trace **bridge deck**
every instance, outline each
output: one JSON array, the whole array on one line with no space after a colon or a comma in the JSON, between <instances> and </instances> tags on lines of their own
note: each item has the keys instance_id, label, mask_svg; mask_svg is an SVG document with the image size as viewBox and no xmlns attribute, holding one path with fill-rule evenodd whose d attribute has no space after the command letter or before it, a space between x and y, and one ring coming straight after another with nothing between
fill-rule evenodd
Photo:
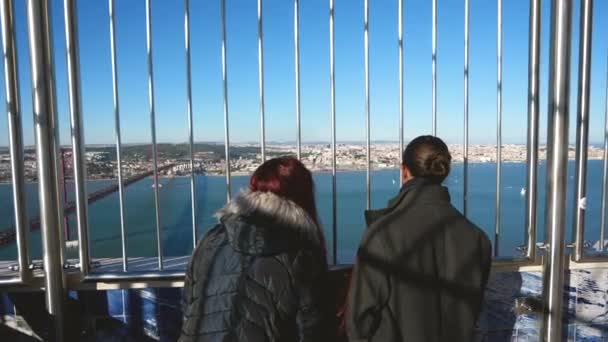
<instances>
[{"instance_id":1,"label":"bridge deck","mask_svg":"<svg viewBox=\"0 0 608 342\"><path fill-rule=\"evenodd\" d=\"M116 183L88 194L88 204L91 204L119 190L119 186L118 183ZM14 224L1 230L0 231L0 246L14 242L16 237L15 227ZM124 180L123 181L123 186L126 187L140 180L153 175L153 171L149 170L132 176ZM64 204L64 215L66 216L76 212L76 205L75 201L70 201L65 203ZM33 231L40 229L40 217L37 216L30 219L29 222L30 230ZM173 167L176 163L169 163L164 165L160 165L157 171L157 173L163 172L165 170Z\"/></svg>"}]
</instances>

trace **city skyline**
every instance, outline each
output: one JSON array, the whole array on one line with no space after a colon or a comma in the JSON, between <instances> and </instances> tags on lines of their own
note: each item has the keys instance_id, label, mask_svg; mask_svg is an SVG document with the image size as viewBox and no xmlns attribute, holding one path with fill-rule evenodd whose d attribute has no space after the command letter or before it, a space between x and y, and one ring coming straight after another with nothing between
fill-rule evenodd
<instances>
[{"instance_id":1,"label":"city skyline","mask_svg":"<svg viewBox=\"0 0 608 342\"><path fill-rule=\"evenodd\" d=\"M183 3L152 1L152 22L157 140L164 143L187 142L186 77L184 54ZM86 145L109 145L115 142L109 43L108 6L107 2L85 2L78 7L84 131ZM256 3L227 0L228 93L231 144L260 142ZM296 139L293 27L293 5L292 1L264 0L264 29L266 136L268 142L290 143ZM191 30L194 130L194 141L223 143L224 126L222 106L220 1L191 2ZM122 139L124 144L145 144L151 141L146 74L144 1L116 2L116 31ZM303 143L330 142L329 69L329 9L327 0L312 0L300 5L302 130ZM363 18L363 1L336 0L336 140L341 143L365 141ZM399 98L397 28L397 1L370 1L371 141L398 142ZM472 144L496 144L496 1L470 1L470 140ZM404 5L404 60L405 142L418 135L431 133L431 1L406 1ZM463 102L464 8L462 2L438 0L438 135L451 144L463 142ZM526 144L527 103L528 0L503 3L503 144ZM595 2L591 81L590 142L600 145L603 140L607 41L600 38L608 34L608 2ZM51 2L60 140L63 146L70 143L62 2ZM24 144L33 145L28 49L24 2L15 2L16 26ZM546 135L549 3L543 1L541 36L540 138L543 143ZM572 58L570 142L574 143L579 29L579 6L574 6ZM0 117L0 146L8 146L6 115ZM0 97L4 99L4 83Z\"/></svg>"},{"instance_id":2,"label":"city skyline","mask_svg":"<svg viewBox=\"0 0 608 342\"><path fill-rule=\"evenodd\" d=\"M194 172L210 175L224 175L226 170L223 145L198 143L193 146L193 159L190 160L188 144L160 144L157 150L159 174L163 176L189 175L194 164ZM368 166L365 145L343 143L337 144L335 159L328 143L319 144L302 144L301 162L312 171L327 171L333 168L333 159L337 170L350 171L364 171ZM89 147L85 155L88 179L116 179L118 168L115 151L112 145ZM151 175L153 160L150 145L127 144L122 151L122 172L126 179L141 179L142 175ZM257 145L239 144L231 148L231 175L249 175L257 169L262 162L261 151ZM373 170L396 169L400 163L401 157L398 143L372 144L368 167ZM491 145L471 145L469 151L468 161L472 164L496 163L495 147ZM504 144L502 159L503 163L526 163L527 148L523 145ZM27 149L24 156L24 176L27 181L37 181L37 167L35 151ZM292 144L268 144L265 151L268 158L287 155L295 155L297 148ZM0 184L11 180L10 158L8 151L0 150ZM61 171L65 178L71 178L73 171L71 149L62 147L61 158ZM462 145L448 144L453 163L462 163L464 158ZM599 160L603 158L603 149L593 146L589 146L587 160ZM546 160L546 147L540 146L538 156L539 160ZM568 154L569 160L574 160L575 156L574 148L570 148Z\"/></svg>"}]
</instances>

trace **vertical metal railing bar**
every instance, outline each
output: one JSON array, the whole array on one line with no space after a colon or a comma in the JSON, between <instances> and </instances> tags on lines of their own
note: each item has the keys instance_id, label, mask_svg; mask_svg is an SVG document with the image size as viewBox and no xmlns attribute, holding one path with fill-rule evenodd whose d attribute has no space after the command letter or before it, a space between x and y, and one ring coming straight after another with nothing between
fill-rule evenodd
<instances>
[{"instance_id":1,"label":"vertical metal railing bar","mask_svg":"<svg viewBox=\"0 0 608 342\"><path fill-rule=\"evenodd\" d=\"M152 36L151 0L145 0L146 14L146 35L147 57L148 85L149 102L151 131L153 168L154 190L155 215L157 239L158 269L162 271L163 265L162 230L160 216L159 189L158 164L156 132L155 105L154 90L154 86Z\"/></svg>"},{"instance_id":2,"label":"vertical metal railing bar","mask_svg":"<svg viewBox=\"0 0 608 342\"><path fill-rule=\"evenodd\" d=\"M294 39L295 71L295 81L296 91L295 95L296 107L296 124L297 134L296 143L297 147L296 148L297 158L301 160L301 147L302 143L301 138L301 106L300 97L301 93L300 82L300 41L299 32L300 28L299 15L299 0L294 0Z\"/></svg>"},{"instance_id":3,"label":"vertical metal railing bar","mask_svg":"<svg viewBox=\"0 0 608 342\"><path fill-rule=\"evenodd\" d=\"M222 57L222 68L223 90L223 102L224 122L225 132L224 137L225 141L224 145L225 149L225 168L227 200L228 202L231 198L231 180L230 157L229 121L228 98L228 88L227 84L228 80L227 65L226 18L226 0L221 0L221 6L220 13L221 11L222 39L222 45L221 49Z\"/></svg>"},{"instance_id":4,"label":"vertical metal railing bar","mask_svg":"<svg viewBox=\"0 0 608 342\"><path fill-rule=\"evenodd\" d=\"M333 264L337 264L337 187L336 176L337 178L336 167L336 116L335 93L335 47L334 40L335 36L334 27L334 0L329 0L330 11L329 14L330 52L330 100L331 122L331 138L332 160L332 250Z\"/></svg>"},{"instance_id":5,"label":"vertical metal railing bar","mask_svg":"<svg viewBox=\"0 0 608 342\"><path fill-rule=\"evenodd\" d=\"M49 9L49 4L47 0L28 0L27 5L27 16L32 88L32 96L36 142L38 174L38 184L41 220L43 255L45 279L45 293L47 310L50 315L54 330L52 334L57 341L63 341L65 286L61 252L62 206L59 202L60 189L58 179L58 149L59 145L53 58Z\"/></svg>"},{"instance_id":6,"label":"vertical metal railing bar","mask_svg":"<svg viewBox=\"0 0 608 342\"><path fill-rule=\"evenodd\" d=\"M437 0L432 0L432 134L435 136L437 133Z\"/></svg>"},{"instance_id":7,"label":"vertical metal railing bar","mask_svg":"<svg viewBox=\"0 0 608 342\"><path fill-rule=\"evenodd\" d=\"M526 257L531 258L535 257L537 226L537 201L538 187L537 183L538 173L539 124L539 94L540 64L540 42L541 0L530 0L529 37L528 80L528 121L527 144L527 173L526 196Z\"/></svg>"},{"instance_id":8,"label":"vertical metal railing bar","mask_svg":"<svg viewBox=\"0 0 608 342\"><path fill-rule=\"evenodd\" d=\"M400 171L400 181L397 183L400 188L403 177L400 157L404 150L404 77L404 52L403 29L403 0L398 0L398 37L399 59L399 144L398 163Z\"/></svg>"},{"instance_id":9,"label":"vertical metal railing bar","mask_svg":"<svg viewBox=\"0 0 608 342\"><path fill-rule=\"evenodd\" d=\"M8 123L12 181L15 218L17 253L19 269L19 282L26 282L30 276L29 265L29 223L26 209L23 142L19 88L17 53L13 2L9 0L1 0L0 5L0 17L2 28L3 60L5 73L5 97Z\"/></svg>"},{"instance_id":10,"label":"vertical metal railing bar","mask_svg":"<svg viewBox=\"0 0 608 342\"><path fill-rule=\"evenodd\" d=\"M75 0L64 0L64 15L68 80L68 90L70 106L70 115L73 163L74 182L75 188L77 226L78 230L80 270L85 277L89 272L89 268L90 258L89 254L88 215L88 202L86 186L86 164L84 139L82 117L82 107L79 54L78 35L77 5Z\"/></svg>"},{"instance_id":11,"label":"vertical metal railing bar","mask_svg":"<svg viewBox=\"0 0 608 342\"><path fill-rule=\"evenodd\" d=\"M599 242L600 251L603 252L605 248L605 243L606 217L607 202L608 190L608 58L607 56L606 70L606 74L605 107L604 138L603 161L602 188L601 210L600 223L600 244Z\"/></svg>"},{"instance_id":12,"label":"vertical metal railing bar","mask_svg":"<svg viewBox=\"0 0 608 342\"><path fill-rule=\"evenodd\" d=\"M190 27L190 0L184 0L184 28L185 50L186 74L187 109L189 137L189 143L190 165L191 170L190 177L192 221L192 228L193 248L196 247L197 241L197 230L198 213L196 180L196 176L194 158L194 133L193 120L192 97L192 79L191 70Z\"/></svg>"},{"instance_id":13,"label":"vertical metal railing bar","mask_svg":"<svg viewBox=\"0 0 608 342\"><path fill-rule=\"evenodd\" d=\"M365 105L366 127L366 209L370 210L371 204L371 131L370 124L371 126L370 117L370 86L369 40L369 0L364 0L364 47L365 81Z\"/></svg>"},{"instance_id":14,"label":"vertical metal railing bar","mask_svg":"<svg viewBox=\"0 0 608 342\"><path fill-rule=\"evenodd\" d=\"M469 153L469 0L464 0L464 131L463 154L463 213L466 217L468 213L468 175Z\"/></svg>"},{"instance_id":15,"label":"vertical metal railing bar","mask_svg":"<svg viewBox=\"0 0 608 342\"><path fill-rule=\"evenodd\" d=\"M126 229L124 203L124 189L122 167L122 152L119 99L118 86L117 58L116 47L115 20L115 15L114 0L109 0L109 18L110 40L112 80L114 115L116 148L117 171L119 204L119 210L121 238L122 267L124 272L128 272L128 258L126 242Z\"/></svg>"},{"instance_id":16,"label":"vertical metal railing bar","mask_svg":"<svg viewBox=\"0 0 608 342\"><path fill-rule=\"evenodd\" d=\"M59 258L62 266L68 266L65 252L66 244L66 218L64 215L64 208L63 204L64 200L64 193L63 182L65 181L63 173L61 172L62 156L62 152L61 145L59 141L59 124L55 122L51 125L53 125L56 139L53 140L57 154L54 165L57 171L55 173L55 185L57 189L57 193L55 203L55 212L59 213L57 216L57 227L59 227ZM51 98L56 111L56 94ZM53 70L53 80L55 75ZM48 30L52 31L52 28Z\"/></svg>"},{"instance_id":17,"label":"vertical metal railing bar","mask_svg":"<svg viewBox=\"0 0 608 342\"><path fill-rule=\"evenodd\" d=\"M496 160L496 191L495 224L494 255L499 256L499 254L501 219L502 167L502 0L497 0L497 137Z\"/></svg>"},{"instance_id":18,"label":"vertical metal railing bar","mask_svg":"<svg viewBox=\"0 0 608 342\"><path fill-rule=\"evenodd\" d=\"M66 257L66 218L64 214L64 188L63 184L65 180L65 175L59 170L62 170L62 156L63 154L60 143L58 118L57 120L57 114L53 117L55 121L51 124L54 130L53 133L55 136L54 155L56 156L54 166L57 170L54 178L55 186L57 190L56 194L55 207L56 213L60 213L56 217L58 221L57 224L59 230L58 234L60 243L59 246L59 256L62 267L67 267L68 265ZM57 113L56 103L56 89L53 85L53 96L49 96L48 98L52 103L55 113ZM49 35L52 37L52 25L49 21ZM55 79L55 73L52 69L48 72L52 72L53 84ZM48 38L51 43L53 38ZM54 57L50 59L54 61Z\"/></svg>"},{"instance_id":19,"label":"vertical metal railing bar","mask_svg":"<svg viewBox=\"0 0 608 342\"><path fill-rule=\"evenodd\" d=\"M576 154L575 182L573 207L574 211L574 224L573 231L575 248L573 256L576 261L580 260L583 256L583 243L585 228L585 211L582 201L586 198L587 161L589 114L590 86L590 73L592 45L593 5L593 0L581 0L579 52L578 86L577 107Z\"/></svg>"},{"instance_id":20,"label":"vertical metal railing bar","mask_svg":"<svg viewBox=\"0 0 608 342\"><path fill-rule=\"evenodd\" d=\"M260 147L262 164L266 159L265 113L265 105L264 82L264 66L263 43L263 0L257 0L258 28L258 72L259 76L258 80L259 96L260 125Z\"/></svg>"},{"instance_id":21,"label":"vertical metal railing bar","mask_svg":"<svg viewBox=\"0 0 608 342\"><path fill-rule=\"evenodd\" d=\"M546 203L545 219L547 236L546 241L548 245L543 270L543 287L542 291L543 323L541 329L541 340L549 342L563 341L562 323L565 258L565 238L568 143L570 63L572 5L572 0L552 0L551 25L551 43L549 65L548 125Z\"/></svg>"}]
</instances>

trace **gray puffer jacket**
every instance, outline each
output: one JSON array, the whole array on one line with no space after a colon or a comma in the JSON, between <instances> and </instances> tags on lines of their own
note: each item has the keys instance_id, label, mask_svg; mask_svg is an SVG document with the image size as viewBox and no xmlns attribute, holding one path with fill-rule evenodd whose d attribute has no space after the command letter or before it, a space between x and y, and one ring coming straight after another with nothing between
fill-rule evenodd
<instances>
[{"instance_id":1,"label":"gray puffer jacket","mask_svg":"<svg viewBox=\"0 0 608 342\"><path fill-rule=\"evenodd\" d=\"M327 265L321 231L304 210L294 203L268 192L244 192L229 203L216 214L220 222L201 239L194 251L187 271L184 292L184 316L180 341L331 341L336 328L327 281Z\"/></svg>"}]
</instances>

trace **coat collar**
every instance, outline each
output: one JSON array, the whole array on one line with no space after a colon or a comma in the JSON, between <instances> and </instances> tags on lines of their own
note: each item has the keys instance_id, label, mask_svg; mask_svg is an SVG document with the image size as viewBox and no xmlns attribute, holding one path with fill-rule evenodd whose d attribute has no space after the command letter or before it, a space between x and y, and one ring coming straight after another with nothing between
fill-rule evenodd
<instances>
[{"instance_id":1,"label":"coat collar","mask_svg":"<svg viewBox=\"0 0 608 342\"><path fill-rule=\"evenodd\" d=\"M450 197L447 188L440 185L434 184L423 178L415 178L403 185L398 195L390 200L386 208L374 210L369 210L365 212L366 225L369 226L383 216L398 208L404 208L410 205L415 200L418 202L441 202L445 201L450 202Z\"/></svg>"},{"instance_id":2,"label":"coat collar","mask_svg":"<svg viewBox=\"0 0 608 342\"><path fill-rule=\"evenodd\" d=\"M230 244L238 251L251 254L273 254L288 249L292 242L312 244L316 246L321 246L323 241L320 229L306 211L292 201L278 196L270 192L258 192L244 191L233 199L214 215L225 226Z\"/></svg>"}]
</instances>

